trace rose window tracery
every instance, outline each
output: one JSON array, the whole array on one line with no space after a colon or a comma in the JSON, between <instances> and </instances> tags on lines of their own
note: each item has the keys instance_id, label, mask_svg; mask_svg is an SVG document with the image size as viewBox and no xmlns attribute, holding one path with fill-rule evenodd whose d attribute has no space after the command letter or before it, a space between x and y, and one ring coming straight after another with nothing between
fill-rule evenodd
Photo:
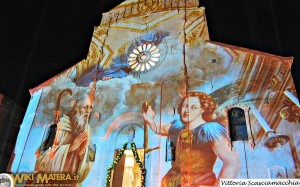
<instances>
[{"instance_id":1,"label":"rose window tracery","mask_svg":"<svg viewBox=\"0 0 300 187\"><path fill-rule=\"evenodd\" d=\"M149 71L154 67L156 66L159 61L160 55L161 57L160 50L156 45L149 43L144 43L133 49L128 58L128 64L131 69L135 72L145 72Z\"/></svg>"}]
</instances>

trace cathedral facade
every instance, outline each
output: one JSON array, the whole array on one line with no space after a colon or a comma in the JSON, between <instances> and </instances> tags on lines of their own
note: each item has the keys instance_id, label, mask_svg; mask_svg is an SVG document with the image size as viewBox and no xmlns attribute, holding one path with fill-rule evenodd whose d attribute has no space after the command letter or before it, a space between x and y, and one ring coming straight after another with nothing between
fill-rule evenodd
<instances>
[{"instance_id":1,"label":"cathedral facade","mask_svg":"<svg viewBox=\"0 0 300 187\"><path fill-rule=\"evenodd\" d=\"M32 96L18 136L11 168L11 173L63 173L79 176L71 184L86 186L197 186L201 185L218 186L219 180L225 178L252 179L263 178L296 178L300 177L299 159L300 107L291 73L292 57L282 57L226 44L210 41L204 7L200 7L197 0L144 1L138 0L128 0L108 12L103 14L101 24L95 27L88 54L86 58L53 78L30 90Z\"/></svg>"}]
</instances>

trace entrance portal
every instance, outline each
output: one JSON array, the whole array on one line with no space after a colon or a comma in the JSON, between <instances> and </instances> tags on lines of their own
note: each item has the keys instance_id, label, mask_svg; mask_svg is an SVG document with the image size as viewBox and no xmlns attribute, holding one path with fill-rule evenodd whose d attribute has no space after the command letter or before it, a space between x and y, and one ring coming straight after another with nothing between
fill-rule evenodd
<instances>
[{"instance_id":1,"label":"entrance portal","mask_svg":"<svg viewBox=\"0 0 300 187\"><path fill-rule=\"evenodd\" d=\"M121 159L114 170L113 174L112 187L136 187L140 186L141 182L141 171L135 160L134 156L131 149L127 149L129 150L125 150L123 155ZM144 149L137 149L137 152L140 158L141 162L143 162L144 158ZM119 151L120 150L116 150L114 155L118 155Z\"/></svg>"}]
</instances>

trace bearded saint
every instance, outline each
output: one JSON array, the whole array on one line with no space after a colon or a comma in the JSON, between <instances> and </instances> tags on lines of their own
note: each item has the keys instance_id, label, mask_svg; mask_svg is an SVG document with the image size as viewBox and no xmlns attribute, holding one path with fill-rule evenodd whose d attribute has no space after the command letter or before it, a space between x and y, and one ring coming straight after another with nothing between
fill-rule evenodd
<instances>
[{"instance_id":1,"label":"bearded saint","mask_svg":"<svg viewBox=\"0 0 300 187\"><path fill-rule=\"evenodd\" d=\"M85 179L88 174L90 170L94 160L94 156L95 152L90 144L90 132L88 121L89 117L92 107L90 99L87 97L84 99L79 101L76 107L70 112L66 115L62 116L57 124L57 128L55 136L53 145L46 150L39 148L36 153L37 158L36 159L35 171L45 173L62 173L74 175L74 174L78 174L79 178L75 183L81 183Z\"/></svg>"}]
</instances>

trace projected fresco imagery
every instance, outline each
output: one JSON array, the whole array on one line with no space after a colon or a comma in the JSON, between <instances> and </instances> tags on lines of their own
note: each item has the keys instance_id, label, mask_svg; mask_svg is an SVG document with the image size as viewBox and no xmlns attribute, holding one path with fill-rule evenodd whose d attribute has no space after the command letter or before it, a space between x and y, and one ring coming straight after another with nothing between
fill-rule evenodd
<instances>
[{"instance_id":1,"label":"projected fresco imagery","mask_svg":"<svg viewBox=\"0 0 300 187\"><path fill-rule=\"evenodd\" d=\"M53 78L31 90L32 97L18 137L11 170L17 173L51 173L70 174L73 178L67 182L74 186L161 186L165 187L184 186L218 186L220 178L297 178L299 174L299 105L290 71L292 59L210 41L203 7L198 8L198 0L172 1L174 5L154 0L152 6L146 1L126 1L103 15L100 26L95 27L87 58Z\"/></svg>"}]
</instances>

